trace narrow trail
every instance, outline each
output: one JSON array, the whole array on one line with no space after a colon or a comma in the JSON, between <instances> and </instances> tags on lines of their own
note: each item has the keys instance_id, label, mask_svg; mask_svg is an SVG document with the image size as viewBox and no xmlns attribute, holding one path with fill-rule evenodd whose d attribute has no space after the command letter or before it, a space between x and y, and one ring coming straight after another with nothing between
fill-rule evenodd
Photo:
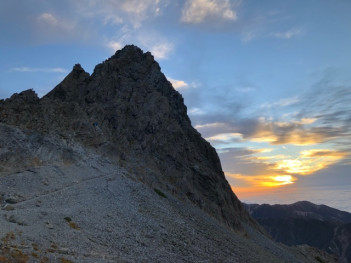
<instances>
[{"instance_id":1,"label":"narrow trail","mask_svg":"<svg viewBox=\"0 0 351 263\"><path fill-rule=\"evenodd\" d=\"M115 172L106 174L104 174L96 176L92 176L82 179L78 181L74 181L71 183L58 188L55 188L55 190L43 193L44 194L39 194L32 196L32 197L21 200L14 204L10 204L14 207L19 207L31 201L55 194L62 192L63 192L74 187L76 187L88 182L99 179L115 177L119 176L118 175L118 171ZM122 173L121 176L123 176ZM29 171L32 172L34 171Z\"/></svg>"}]
</instances>

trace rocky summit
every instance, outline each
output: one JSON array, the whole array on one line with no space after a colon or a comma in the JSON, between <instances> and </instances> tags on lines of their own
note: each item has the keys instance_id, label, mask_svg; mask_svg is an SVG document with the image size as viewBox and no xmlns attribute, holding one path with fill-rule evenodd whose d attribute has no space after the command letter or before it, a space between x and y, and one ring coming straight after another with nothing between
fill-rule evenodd
<instances>
[{"instance_id":1,"label":"rocky summit","mask_svg":"<svg viewBox=\"0 0 351 263\"><path fill-rule=\"evenodd\" d=\"M117 162L133 163L133 167L141 180L154 187L162 188L182 198L190 200L204 210L230 226L234 227L240 225L240 220L249 218L238 199L233 193L223 174L220 162L215 150L191 125L182 97L160 71L160 67L149 52L144 53L137 46L127 46L109 59L97 66L91 76L78 64L74 66L72 72L57 86L40 100L32 90L16 94L0 104L0 122L48 134L55 134L68 141L73 140L93 148Z\"/></svg>"},{"instance_id":2,"label":"rocky summit","mask_svg":"<svg viewBox=\"0 0 351 263\"><path fill-rule=\"evenodd\" d=\"M224 176L218 156L215 150L192 126L182 97L166 78L151 54L131 45L119 50L111 58L96 66L91 76L78 63L66 78L44 97L39 98L33 90L24 91L0 102L0 200L1 204L0 229L0 262L317 262L334 262L332 258L320 251L308 247L289 248L276 244L264 234L262 229L249 215L231 189Z\"/></svg>"}]
</instances>

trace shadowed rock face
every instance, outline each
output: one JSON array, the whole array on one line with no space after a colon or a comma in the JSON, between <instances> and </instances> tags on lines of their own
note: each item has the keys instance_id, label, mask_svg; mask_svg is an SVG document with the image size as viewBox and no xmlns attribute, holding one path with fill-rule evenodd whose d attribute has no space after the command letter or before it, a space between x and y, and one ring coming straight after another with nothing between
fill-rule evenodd
<instances>
[{"instance_id":1,"label":"shadowed rock face","mask_svg":"<svg viewBox=\"0 0 351 263\"><path fill-rule=\"evenodd\" d=\"M37 131L41 133L58 135L68 143L76 141L93 148L117 163L127 167L137 174L139 179L153 187L159 187L171 192L180 198L189 200L216 218L232 227L240 226L240 221L251 222L250 218L231 189L224 176L217 153L191 125L183 99L162 73L158 64L149 52L145 53L136 46L126 46L106 61L96 66L92 75L87 74L79 64L75 65L71 73L57 86L40 100L31 89L15 95L4 101L0 101L0 122Z\"/></svg>"}]
</instances>

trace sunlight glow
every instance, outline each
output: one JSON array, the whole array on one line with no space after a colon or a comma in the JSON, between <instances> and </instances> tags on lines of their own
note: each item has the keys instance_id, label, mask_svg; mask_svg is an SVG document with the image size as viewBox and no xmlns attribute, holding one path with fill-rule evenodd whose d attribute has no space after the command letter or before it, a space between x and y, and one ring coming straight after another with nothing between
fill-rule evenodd
<instances>
[{"instance_id":1,"label":"sunlight glow","mask_svg":"<svg viewBox=\"0 0 351 263\"><path fill-rule=\"evenodd\" d=\"M310 173L312 169L311 168L310 161L301 161L296 159L294 160L289 159L287 160L282 160L277 162L276 165L276 169L279 170L286 171L287 173L296 174L302 174L302 175Z\"/></svg>"},{"instance_id":2,"label":"sunlight glow","mask_svg":"<svg viewBox=\"0 0 351 263\"><path fill-rule=\"evenodd\" d=\"M260 184L263 186L271 187L275 187L289 184L293 184L294 182L294 178L290 175L277 175L279 176L274 176L270 177L271 181L264 181Z\"/></svg>"},{"instance_id":3,"label":"sunlight glow","mask_svg":"<svg viewBox=\"0 0 351 263\"><path fill-rule=\"evenodd\" d=\"M238 184L241 185L245 187L249 186L253 188L254 189L263 189L269 187L275 187L293 184L296 180L297 179L290 175L262 175L252 176L240 174L226 174L227 177L231 177L242 182Z\"/></svg>"}]
</instances>

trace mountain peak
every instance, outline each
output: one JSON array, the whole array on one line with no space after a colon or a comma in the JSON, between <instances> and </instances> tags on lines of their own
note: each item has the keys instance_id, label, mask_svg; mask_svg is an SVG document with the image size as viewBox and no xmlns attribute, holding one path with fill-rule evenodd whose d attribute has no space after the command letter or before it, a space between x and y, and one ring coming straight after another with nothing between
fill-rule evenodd
<instances>
[{"instance_id":1,"label":"mountain peak","mask_svg":"<svg viewBox=\"0 0 351 263\"><path fill-rule=\"evenodd\" d=\"M131 44L133 45L128 45L124 46L121 50L117 50L115 53L115 55L119 56L123 54L142 54L144 53L141 48L138 47L138 46Z\"/></svg>"},{"instance_id":2,"label":"mountain peak","mask_svg":"<svg viewBox=\"0 0 351 263\"><path fill-rule=\"evenodd\" d=\"M79 63L77 64L75 64L72 71L79 72L85 72L85 71Z\"/></svg>"},{"instance_id":3,"label":"mountain peak","mask_svg":"<svg viewBox=\"0 0 351 263\"><path fill-rule=\"evenodd\" d=\"M133 45L128 45L104 62L96 66L91 77L78 63L74 66L72 72L34 107L0 103L0 116L15 114L6 123L72 139L95 150L119 164L123 163L133 170L140 180L148 185L172 192L181 199L190 201L221 221L233 227L239 226L242 220L254 224L231 189L224 176L218 156L215 150L192 126L182 97L166 78L150 52L145 53L139 48ZM22 112L26 107L26 115ZM16 111L10 110L17 106Z\"/></svg>"}]
</instances>

